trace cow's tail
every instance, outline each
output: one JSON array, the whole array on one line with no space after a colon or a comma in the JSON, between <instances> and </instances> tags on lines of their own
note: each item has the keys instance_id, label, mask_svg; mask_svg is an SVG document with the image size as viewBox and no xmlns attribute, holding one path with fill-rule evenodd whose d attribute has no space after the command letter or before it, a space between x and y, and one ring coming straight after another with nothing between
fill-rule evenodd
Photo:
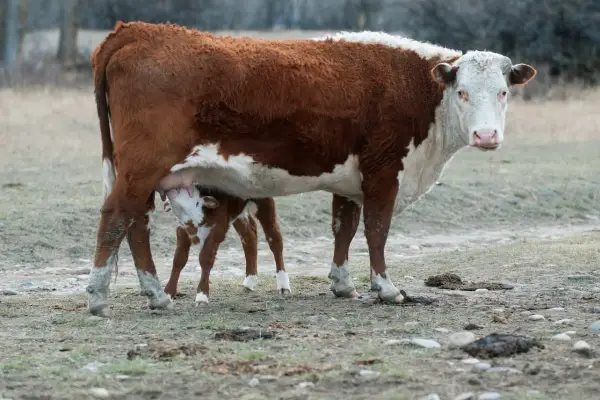
<instances>
[{"instance_id":1,"label":"cow's tail","mask_svg":"<svg viewBox=\"0 0 600 400\"><path fill-rule=\"evenodd\" d=\"M109 121L110 114L107 99L107 91L106 68L113 54L128 44L134 41L133 37L125 32L120 33L127 24L118 21L113 30L94 51L91 56L91 64L93 69L95 98L100 126L102 146L102 162L104 198L105 200L110 193L116 179L116 173L113 156L113 144L111 134L110 119Z\"/></svg>"},{"instance_id":2,"label":"cow's tail","mask_svg":"<svg viewBox=\"0 0 600 400\"><path fill-rule=\"evenodd\" d=\"M93 70L95 99L100 126L102 146L103 195L105 200L109 196L116 179L116 172L113 154L113 143L111 135L110 116L110 112L107 100L107 89L106 68L113 55L120 49L126 45L134 41L133 37L127 34L119 33L126 25L122 21L118 21L114 29L94 51L91 56L91 65ZM115 263L115 284L118 276L118 261L116 258Z\"/></svg>"}]
</instances>

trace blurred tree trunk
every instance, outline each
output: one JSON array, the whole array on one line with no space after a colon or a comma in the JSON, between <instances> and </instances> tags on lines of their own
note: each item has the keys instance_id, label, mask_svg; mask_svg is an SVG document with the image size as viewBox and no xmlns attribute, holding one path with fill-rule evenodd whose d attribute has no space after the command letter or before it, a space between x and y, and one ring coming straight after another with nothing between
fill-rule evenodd
<instances>
[{"instance_id":1,"label":"blurred tree trunk","mask_svg":"<svg viewBox=\"0 0 600 400\"><path fill-rule=\"evenodd\" d=\"M16 63L19 51L19 45L21 41L19 36L20 32L19 24L20 25L19 11L20 1L18 0L6 0L1 3L3 7L0 12L2 15L2 33L0 38L0 42L2 45L2 53L1 57L4 65L10 66Z\"/></svg>"},{"instance_id":2,"label":"blurred tree trunk","mask_svg":"<svg viewBox=\"0 0 600 400\"><path fill-rule=\"evenodd\" d=\"M64 64L74 63L78 57L77 37L79 26L79 14L81 2L80 0L63 0L62 5L60 21L60 26L59 45L57 55L57 60Z\"/></svg>"}]
</instances>

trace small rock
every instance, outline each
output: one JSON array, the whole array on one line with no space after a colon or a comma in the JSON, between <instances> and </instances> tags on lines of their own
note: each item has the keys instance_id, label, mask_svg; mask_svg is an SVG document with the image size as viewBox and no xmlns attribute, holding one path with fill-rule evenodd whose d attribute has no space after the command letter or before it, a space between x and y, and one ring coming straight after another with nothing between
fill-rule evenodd
<instances>
[{"instance_id":1,"label":"small rock","mask_svg":"<svg viewBox=\"0 0 600 400\"><path fill-rule=\"evenodd\" d=\"M498 323L507 324L508 322L505 316L503 315L498 314L494 314L492 318L492 321L496 323Z\"/></svg>"},{"instance_id":2,"label":"small rock","mask_svg":"<svg viewBox=\"0 0 600 400\"><path fill-rule=\"evenodd\" d=\"M123 380L127 380L131 378L129 375L117 374L119 375L115 375L115 379L123 381Z\"/></svg>"},{"instance_id":3,"label":"small rock","mask_svg":"<svg viewBox=\"0 0 600 400\"><path fill-rule=\"evenodd\" d=\"M440 400L440 396L438 394L434 393L428 395L427 396L422 398L422 400Z\"/></svg>"},{"instance_id":4,"label":"small rock","mask_svg":"<svg viewBox=\"0 0 600 400\"><path fill-rule=\"evenodd\" d=\"M364 369L359 371L359 375L363 377L370 377L379 375L379 372L371 370Z\"/></svg>"},{"instance_id":5,"label":"small rock","mask_svg":"<svg viewBox=\"0 0 600 400\"><path fill-rule=\"evenodd\" d=\"M496 392L487 392L480 394L477 399L480 400L496 400L501 398L500 394Z\"/></svg>"},{"instance_id":6,"label":"small rock","mask_svg":"<svg viewBox=\"0 0 600 400\"><path fill-rule=\"evenodd\" d=\"M111 396L110 395L107 389L103 388L91 388L90 390L89 388L89 392L93 397L100 398L108 398Z\"/></svg>"},{"instance_id":7,"label":"small rock","mask_svg":"<svg viewBox=\"0 0 600 400\"><path fill-rule=\"evenodd\" d=\"M5 289L4 291L3 289L1 293L0 291L0 294L6 296L10 296L17 295L18 293L18 292L11 290Z\"/></svg>"},{"instance_id":8,"label":"small rock","mask_svg":"<svg viewBox=\"0 0 600 400\"><path fill-rule=\"evenodd\" d=\"M462 332L457 332L450 335L448 339L450 348L461 347L473 342L476 340L475 333L468 331L460 331Z\"/></svg>"},{"instance_id":9,"label":"small rock","mask_svg":"<svg viewBox=\"0 0 600 400\"><path fill-rule=\"evenodd\" d=\"M95 372L101 367L106 364L99 362L95 361L97 362L93 362L89 363L79 369L91 372Z\"/></svg>"},{"instance_id":10,"label":"small rock","mask_svg":"<svg viewBox=\"0 0 600 400\"><path fill-rule=\"evenodd\" d=\"M475 369L479 371L484 372L490 369L491 367L492 366L488 363L484 362L480 362L474 366L474 370Z\"/></svg>"},{"instance_id":11,"label":"small rock","mask_svg":"<svg viewBox=\"0 0 600 400\"><path fill-rule=\"evenodd\" d=\"M555 335L550 339L554 340L561 341L567 341L571 340L571 338L568 334L564 333L559 334Z\"/></svg>"},{"instance_id":12,"label":"small rock","mask_svg":"<svg viewBox=\"0 0 600 400\"><path fill-rule=\"evenodd\" d=\"M466 358L468 359L463 359L461 362L464 364L471 365L480 363L479 362L479 360L475 358Z\"/></svg>"},{"instance_id":13,"label":"small rock","mask_svg":"<svg viewBox=\"0 0 600 400\"><path fill-rule=\"evenodd\" d=\"M527 319L531 321L538 321L545 320L545 317L543 315L537 314L533 314L535 315L530 315Z\"/></svg>"},{"instance_id":14,"label":"small rock","mask_svg":"<svg viewBox=\"0 0 600 400\"><path fill-rule=\"evenodd\" d=\"M589 327L590 332L595 333L600 333L600 321L595 321L597 322L592 323Z\"/></svg>"},{"instance_id":15,"label":"small rock","mask_svg":"<svg viewBox=\"0 0 600 400\"><path fill-rule=\"evenodd\" d=\"M600 314L600 306L594 306L590 308L589 312L592 313Z\"/></svg>"},{"instance_id":16,"label":"small rock","mask_svg":"<svg viewBox=\"0 0 600 400\"><path fill-rule=\"evenodd\" d=\"M487 373L497 373L516 374L521 374L522 372L514 368L506 367L492 367L487 370Z\"/></svg>"},{"instance_id":17,"label":"small rock","mask_svg":"<svg viewBox=\"0 0 600 400\"><path fill-rule=\"evenodd\" d=\"M562 319L557 321L556 322L555 320L554 325L567 325L572 326L574 322L574 320L572 319Z\"/></svg>"},{"instance_id":18,"label":"small rock","mask_svg":"<svg viewBox=\"0 0 600 400\"><path fill-rule=\"evenodd\" d=\"M296 387L299 389L313 388L316 385L312 382L304 381L306 382L300 382Z\"/></svg>"},{"instance_id":19,"label":"small rock","mask_svg":"<svg viewBox=\"0 0 600 400\"><path fill-rule=\"evenodd\" d=\"M254 377L248 383L249 386L254 387L260 384L260 382L258 378Z\"/></svg>"},{"instance_id":20,"label":"small rock","mask_svg":"<svg viewBox=\"0 0 600 400\"><path fill-rule=\"evenodd\" d=\"M262 381L268 382L272 382L278 380L278 377L273 375L263 375L265 376L261 376L260 379Z\"/></svg>"},{"instance_id":21,"label":"small rock","mask_svg":"<svg viewBox=\"0 0 600 400\"><path fill-rule=\"evenodd\" d=\"M575 331L568 331L564 332L564 333L570 336L573 336L577 334L577 332Z\"/></svg>"},{"instance_id":22,"label":"small rock","mask_svg":"<svg viewBox=\"0 0 600 400\"><path fill-rule=\"evenodd\" d=\"M496 308L491 311L494 313L503 313L505 311L504 308Z\"/></svg>"},{"instance_id":23,"label":"small rock","mask_svg":"<svg viewBox=\"0 0 600 400\"><path fill-rule=\"evenodd\" d=\"M417 346L430 349L433 348L440 348L441 346L439 343L434 340L428 339L418 338L414 338L410 340L410 343Z\"/></svg>"},{"instance_id":24,"label":"small rock","mask_svg":"<svg viewBox=\"0 0 600 400\"><path fill-rule=\"evenodd\" d=\"M474 291L477 293L488 292L488 289L486 288L479 288Z\"/></svg>"},{"instance_id":25,"label":"small rock","mask_svg":"<svg viewBox=\"0 0 600 400\"><path fill-rule=\"evenodd\" d=\"M455 400L471 400L475 399L475 394L471 392L466 392L468 393L464 393L460 394L452 399Z\"/></svg>"},{"instance_id":26,"label":"small rock","mask_svg":"<svg viewBox=\"0 0 600 400\"><path fill-rule=\"evenodd\" d=\"M532 314L532 312L528 311L522 311L520 314L524 316L527 316Z\"/></svg>"},{"instance_id":27,"label":"small rock","mask_svg":"<svg viewBox=\"0 0 600 400\"><path fill-rule=\"evenodd\" d=\"M391 346L401 344L403 344L407 342L404 340L392 339L387 341L383 344L386 346Z\"/></svg>"},{"instance_id":28,"label":"small rock","mask_svg":"<svg viewBox=\"0 0 600 400\"><path fill-rule=\"evenodd\" d=\"M576 351L583 351L590 350L591 348L591 346L586 342L582 340L581 340L574 343L573 348Z\"/></svg>"},{"instance_id":29,"label":"small rock","mask_svg":"<svg viewBox=\"0 0 600 400\"><path fill-rule=\"evenodd\" d=\"M413 280L416 279L412 276L404 276L404 279L409 280Z\"/></svg>"},{"instance_id":30,"label":"small rock","mask_svg":"<svg viewBox=\"0 0 600 400\"><path fill-rule=\"evenodd\" d=\"M555 308L550 308L549 311L560 312L558 311L562 311L566 310L562 307L553 307Z\"/></svg>"},{"instance_id":31,"label":"small rock","mask_svg":"<svg viewBox=\"0 0 600 400\"><path fill-rule=\"evenodd\" d=\"M571 275L567 276L567 279L570 280L578 281L585 280L594 280L595 278L594 276L586 274L573 274L575 275Z\"/></svg>"},{"instance_id":32,"label":"small rock","mask_svg":"<svg viewBox=\"0 0 600 400\"><path fill-rule=\"evenodd\" d=\"M404 325L406 327L414 327L418 325L419 324L418 321L407 321L409 322L405 322Z\"/></svg>"},{"instance_id":33,"label":"small rock","mask_svg":"<svg viewBox=\"0 0 600 400\"><path fill-rule=\"evenodd\" d=\"M442 333L449 333L449 330L445 328L439 327L441 328L435 328L435 331Z\"/></svg>"}]
</instances>

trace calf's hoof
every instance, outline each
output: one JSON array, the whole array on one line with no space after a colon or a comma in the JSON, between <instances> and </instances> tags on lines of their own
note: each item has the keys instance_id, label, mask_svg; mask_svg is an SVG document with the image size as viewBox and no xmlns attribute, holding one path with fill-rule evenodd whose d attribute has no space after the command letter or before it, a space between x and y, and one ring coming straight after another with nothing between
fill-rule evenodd
<instances>
[{"instance_id":1,"label":"calf's hoof","mask_svg":"<svg viewBox=\"0 0 600 400\"><path fill-rule=\"evenodd\" d=\"M88 307L89 311L92 315L104 318L109 318L111 315L110 309L108 303L99 303L92 305L91 303Z\"/></svg>"},{"instance_id":2,"label":"calf's hoof","mask_svg":"<svg viewBox=\"0 0 600 400\"><path fill-rule=\"evenodd\" d=\"M88 294L88 310L92 315L107 318L110 316L110 310L108 300L108 291L88 286L86 290Z\"/></svg>"},{"instance_id":3,"label":"calf's hoof","mask_svg":"<svg viewBox=\"0 0 600 400\"><path fill-rule=\"evenodd\" d=\"M280 294L280 295L285 297L291 295L291 290L286 288L283 288L278 290Z\"/></svg>"},{"instance_id":4,"label":"calf's hoof","mask_svg":"<svg viewBox=\"0 0 600 400\"><path fill-rule=\"evenodd\" d=\"M335 283L331 286L331 290L336 297L345 298L356 298L360 296L358 292L356 291L354 287L348 286L336 286Z\"/></svg>"},{"instance_id":5,"label":"calf's hoof","mask_svg":"<svg viewBox=\"0 0 600 400\"><path fill-rule=\"evenodd\" d=\"M381 287L379 284L372 282L371 285L371 289L369 290L376 292L380 291Z\"/></svg>"}]
</instances>

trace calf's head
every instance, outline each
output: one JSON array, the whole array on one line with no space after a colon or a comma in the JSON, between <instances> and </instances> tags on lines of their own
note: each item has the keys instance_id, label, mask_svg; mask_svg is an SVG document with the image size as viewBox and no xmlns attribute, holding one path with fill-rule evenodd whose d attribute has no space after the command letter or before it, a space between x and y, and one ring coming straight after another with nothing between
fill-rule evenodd
<instances>
[{"instance_id":1,"label":"calf's head","mask_svg":"<svg viewBox=\"0 0 600 400\"><path fill-rule=\"evenodd\" d=\"M431 71L432 78L444 88L444 103L447 121L449 125L447 135L457 135L451 139L484 150L493 150L499 148L503 140L509 90L512 86L525 84L536 76L536 69L526 64L513 64L508 57L496 53L484 51L469 51L451 64L447 63L439 63Z\"/></svg>"}]
</instances>

